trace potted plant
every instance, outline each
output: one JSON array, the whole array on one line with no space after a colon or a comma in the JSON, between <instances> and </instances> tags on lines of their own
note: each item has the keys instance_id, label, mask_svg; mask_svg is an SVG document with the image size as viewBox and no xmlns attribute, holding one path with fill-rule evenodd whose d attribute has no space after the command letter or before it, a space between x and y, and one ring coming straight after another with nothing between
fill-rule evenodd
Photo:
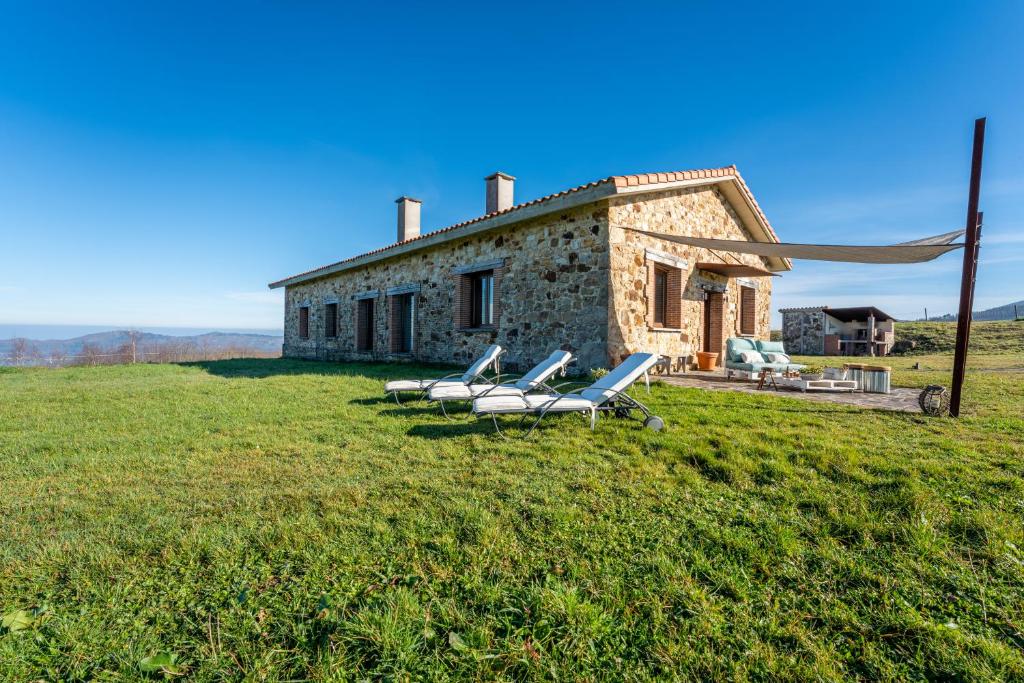
<instances>
[{"instance_id":1,"label":"potted plant","mask_svg":"<svg viewBox=\"0 0 1024 683\"><path fill-rule=\"evenodd\" d=\"M823 368L821 365L813 364L807 364L805 367L800 369L800 376L803 381L812 381L821 380L823 375Z\"/></svg>"}]
</instances>

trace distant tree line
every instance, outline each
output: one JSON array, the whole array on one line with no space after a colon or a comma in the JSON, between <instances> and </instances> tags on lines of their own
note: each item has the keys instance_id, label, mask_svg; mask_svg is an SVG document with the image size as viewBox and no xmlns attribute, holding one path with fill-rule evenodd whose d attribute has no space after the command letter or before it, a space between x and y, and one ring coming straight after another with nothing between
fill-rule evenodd
<instances>
[{"instance_id":1,"label":"distant tree line","mask_svg":"<svg viewBox=\"0 0 1024 683\"><path fill-rule=\"evenodd\" d=\"M85 343L77 353L70 354L63 350L43 351L30 340L22 338L13 339L10 350L6 356L0 354L0 365L15 366L49 366L54 367L108 365L139 363L167 363L240 358L266 358L279 357L280 353L242 345L212 345L191 340L179 342L140 343L138 333L131 333L126 343L114 348L104 348L98 345Z\"/></svg>"}]
</instances>

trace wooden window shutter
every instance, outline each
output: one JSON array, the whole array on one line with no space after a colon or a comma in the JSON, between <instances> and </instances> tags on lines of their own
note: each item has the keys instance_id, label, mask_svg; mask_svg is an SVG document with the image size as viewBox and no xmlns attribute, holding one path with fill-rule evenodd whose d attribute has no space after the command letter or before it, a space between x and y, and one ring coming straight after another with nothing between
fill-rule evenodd
<instances>
[{"instance_id":1,"label":"wooden window shutter","mask_svg":"<svg viewBox=\"0 0 1024 683\"><path fill-rule=\"evenodd\" d=\"M299 308L299 337L307 340L309 336L309 306L303 306Z\"/></svg>"},{"instance_id":2,"label":"wooden window shutter","mask_svg":"<svg viewBox=\"0 0 1024 683\"><path fill-rule=\"evenodd\" d=\"M457 275L455 279L454 288L453 316L454 320L454 326L458 329L462 329L470 327L472 314L472 277L465 275Z\"/></svg>"},{"instance_id":3,"label":"wooden window shutter","mask_svg":"<svg viewBox=\"0 0 1024 683\"><path fill-rule=\"evenodd\" d=\"M756 292L755 288L740 286L740 333L746 335L752 335L756 334Z\"/></svg>"},{"instance_id":4,"label":"wooden window shutter","mask_svg":"<svg viewBox=\"0 0 1024 683\"><path fill-rule=\"evenodd\" d=\"M654 304L654 325L657 327L669 327L667 320L668 288L668 273L666 269L656 266L654 269L654 292L653 296Z\"/></svg>"},{"instance_id":5,"label":"wooden window shutter","mask_svg":"<svg viewBox=\"0 0 1024 683\"><path fill-rule=\"evenodd\" d=\"M655 300L656 278L656 267L653 261L647 260L646 294L647 310L647 321L649 327L655 327L655 313L656 305Z\"/></svg>"},{"instance_id":6,"label":"wooden window shutter","mask_svg":"<svg viewBox=\"0 0 1024 683\"><path fill-rule=\"evenodd\" d=\"M708 309L706 350L721 354L724 343L724 296L722 292L713 291L707 293L708 301Z\"/></svg>"},{"instance_id":7,"label":"wooden window shutter","mask_svg":"<svg viewBox=\"0 0 1024 683\"><path fill-rule=\"evenodd\" d=\"M666 313L666 326L672 328L682 328L682 270L679 268L669 268L668 271Z\"/></svg>"}]
</instances>

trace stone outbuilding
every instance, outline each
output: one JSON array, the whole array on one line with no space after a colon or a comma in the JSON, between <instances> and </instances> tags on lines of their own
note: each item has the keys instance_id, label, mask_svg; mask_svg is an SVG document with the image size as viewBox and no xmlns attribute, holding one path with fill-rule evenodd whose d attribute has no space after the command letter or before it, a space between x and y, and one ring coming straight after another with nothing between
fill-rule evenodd
<instances>
[{"instance_id":1,"label":"stone outbuilding","mask_svg":"<svg viewBox=\"0 0 1024 683\"><path fill-rule=\"evenodd\" d=\"M639 230L687 236L778 242L778 238L735 166L714 169L611 177L516 205L513 176L498 172L486 178L485 215L423 234L420 228L421 202L408 196L397 199L397 241L379 249L271 283L270 288L285 287L284 356L326 360L407 360L466 363L494 342L508 349L505 365L528 366L560 348L576 354L578 370L613 366L631 352L647 351L679 358L703 349L723 353L725 338L741 335L768 339L772 274L792 268L786 259L714 252L633 232Z\"/></svg>"},{"instance_id":2,"label":"stone outbuilding","mask_svg":"<svg viewBox=\"0 0 1024 683\"><path fill-rule=\"evenodd\" d=\"M820 307L788 308L780 309L783 324L782 331L784 345L789 353L805 355L832 355L885 356L889 354L895 340L895 319L873 306L838 308Z\"/></svg>"}]
</instances>

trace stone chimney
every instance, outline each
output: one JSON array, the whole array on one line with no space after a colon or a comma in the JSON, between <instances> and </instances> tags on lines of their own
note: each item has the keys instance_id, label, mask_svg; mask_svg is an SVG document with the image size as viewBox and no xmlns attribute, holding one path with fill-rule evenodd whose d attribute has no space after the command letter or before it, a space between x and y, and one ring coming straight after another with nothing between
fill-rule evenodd
<instances>
[{"instance_id":1,"label":"stone chimney","mask_svg":"<svg viewBox=\"0 0 1024 683\"><path fill-rule=\"evenodd\" d=\"M514 204L514 185L515 177L501 172L497 172L485 178L486 184L486 215L511 208Z\"/></svg>"},{"instance_id":2,"label":"stone chimney","mask_svg":"<svg viewBox=\"0 0 1024 683\"><path fill-rule=\"evenodd\" d=\"M398 206L397 219L397 242L404 242L417 237L420 235L420 227L421 201L407 196L402 196L395 201Z\"/></svg>"}]
</instances>

